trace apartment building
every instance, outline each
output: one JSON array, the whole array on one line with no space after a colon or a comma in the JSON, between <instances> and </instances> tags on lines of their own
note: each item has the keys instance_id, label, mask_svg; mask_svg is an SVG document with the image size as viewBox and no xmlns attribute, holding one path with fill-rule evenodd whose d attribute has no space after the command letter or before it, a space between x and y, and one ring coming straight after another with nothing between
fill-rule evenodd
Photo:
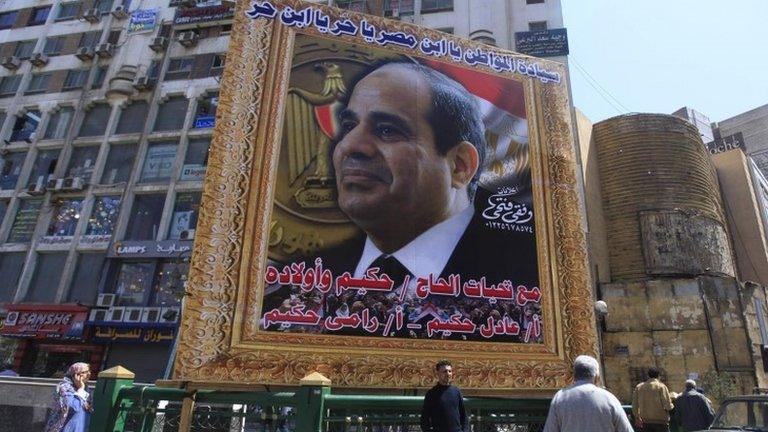
<instances>
[{"instance_id":1,"label":"apartment building","mask_svg":"<svg viewBox=\"0 0 768 432\"><path fill-rule=\"evenodd\" d=\"M135 372L139 381L154 380L164 375L178 323L192 248L222 72L225 64L235 5L222 1L146 0L136 5L129 0L88 0L74 1L8 0L0 5L0 273L0 316L4 321L0 334L0 357L26 376L52 376L76 360L90 362L93 370L120 364ZM398 0L354 1L338 0L336 6L413 22L513 50L521 33L543 35L563 27L559 0ZM567 43L548 55L567 54Z\"/></svg>"}]
</instances>

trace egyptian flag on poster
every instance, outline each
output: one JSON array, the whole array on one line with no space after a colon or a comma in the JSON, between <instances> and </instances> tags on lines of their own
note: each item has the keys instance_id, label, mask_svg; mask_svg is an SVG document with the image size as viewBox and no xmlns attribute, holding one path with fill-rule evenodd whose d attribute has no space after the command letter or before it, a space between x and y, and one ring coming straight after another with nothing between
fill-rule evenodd
<instances>
[{"instance_id":1,"label":"egyptian flag on poster","mask_svg":"<svg viewBox=\"0 0 768 432\"><path fill-rule=\"evenodd\" d=\"M486 188L495 190L500 186L512 186L518 188L520 192L519 200L526 202L530 200L523 197L529 195L530 183L530 167L528 151L528 131L523 84L515 80L446 63L425 59L425 64L462 84L470 93L474 95L480 109L482 118L486 128L486 137L489 150L486 163L486 172L481 179L481 185Z\"/></svg>"}]
</instances>

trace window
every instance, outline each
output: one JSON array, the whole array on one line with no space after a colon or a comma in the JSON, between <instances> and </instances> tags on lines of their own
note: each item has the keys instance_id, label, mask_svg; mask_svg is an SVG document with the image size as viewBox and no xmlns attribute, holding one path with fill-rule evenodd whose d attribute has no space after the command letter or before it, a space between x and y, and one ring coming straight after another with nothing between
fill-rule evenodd
<instances>
[{"instance_id":1,"label":"window","mask_svg":"<svg viewBox=\"0 0 768 432\"><path fill-rule=\"evenodd\" d=\"M210 70L210 76L218 76L222 74L225 63L225 59L226 55L224 54L216 54L213 58L212 64Z\"/></svg>"},{"instance_id":2,"label":"window","mask_svg":"<svg viewBox=\"0 0 768 432\"><path fill-rule=\"evenodd\" d=\"M414 12L414 0L385 0L383 9L385 16L397 17L401 15L412 15Z\"/></svg>"},{"instance_id":3,"label":"window","mask_svg":"<svg viewBox=\"0 0 768 432\"><path fill-rule=\"evenodd\" d=\"M433 12L453 10L453 0L422 0L422 13L426 13Z\"/></svg>"},{"instance_id":4,"label":"window","mask_svg":"<svg viewBox=\"0 0 768 432\"><path fill-rule=\"evenodd\" d=\"M20 59L28 59L32 56L37 40L28 40L26 41L21 41L17 42L16 49L15 47L14 55Z\"/></svg>"},{"instance_id":5,"label":"window","mask_svg":"<svg viewBox=\"0 0 768 432\"><path fill-rule=\"evenodd\" d=\"M100 279L106 268L106 258L104 253L84 253L79 255L74 275L70 285L67 301L73 303L94 304L98 295L98 287Z\"/></svg>"},{"instance_id":6,"label":"window","mask_svg":"<svg viewBox=\"0 0 768 432\"><path fill-rule=\"evenodd\" d=\"M117 134L134 133L139 133L143 130L148 111L148 104L144 101L134 101L122 110L120 116L115 133Z\"/></svg>"},{"instance_id":7,"label":"window","mask_svg":"<svg viewBox=\"0 0 768 432\"><path fill-rule=\"evenodd\" d=\"M178 130L183 127L189 100L182 96L177 96L169 98L166 102L159 106L157 117L154 126L154 131L161 131Z\"/></svg>"},{"instance_id":8,"label":"window","mask_svg":"<svg viewBox=\"0 0 768 432\"><path fill-rule=\"evenodd\" d=\"M84 182L89 182L91 178L99 151L99 146L89 146L85 147L74 147L66 172L66 177L77 177L82 178Z\"/></svg>"},{"instance_id":9,"label":"window","mask_svg":"<svg viewBox=\"0 0 768 432\"><path fill-rule=\"evenodd\" d=\"M29 302L48 303L53 303L56 298L57 285L63 272L67 257L67 253L48 253L44 254L38 254L36 266L25 300Z\"/></svg>"},{"instance_id":10,"label":"window","mask_svg":"<svg viewBox=\"0 0 768 432\"><path fill-rule=\"evenodd\" d=\"M197 111L193 128L209 128L214 126L219 96L218 92L205 97L197 104Z\"/></svg>"},{"instance_id":11,"label":"window","mask_svg":"<svg viewBox=\"0 0 768 432\"><path fill-rule=\"evenodd\" d=\"M35 8L33 9L29 20L27 25L29 26L40 25L45 23L50 12L52 6L44 6L46 7Z\"/></svg>"},{"instance_id":12,"label":"window","mask_svg":"<svg viewBox=\"0 0 768 432\"><path fill-rule=\"evenodd\" d=\"M63 49L65 42L66 36L54 36L52 37L47 37L45 43L43 50L44 53L50 56L55 56L60 54Z\"/></svg>"},{"instance_id":13,"label":"window","mask_svg":"<svg viewBox=\"0 0 768 432\"><path fill-rule=\"evenodd\" d=\"M198 218L201 196L201 192L193 192L191 193L181 193L177 194L175 203L169 232L168 239L189 239L193 238Z\"/></svg>"},{"instance_id":14,"label":"window","mask_svg":"<svg viewBox=\"0 0 768 432\"><path fill-rule=\"evenodd\" d=\"M529 31L540 31L547 30L547 22L545 21L537 21L535 22L529 22Z\"/></svg>"},{"instance_id":15,"label":"window","mask_svg":"<svg viewBox=\"0 0 768 432\"><path fill-rule=\"evenodd\" d=\"M70 2L68 3L60 3L58 13L56 20L58 21L71 20L77 18L81 7L81 2Z\"/></svg>"},{"instance_id":16,"label":"window","mask_svg":"<svg viewBox=\"0 0 768 432\"><path fill-rule=\"evenodd\" d=\"M133 164L136 152L136 145L125 144L123 145L111 145L100 183L103 184L113 184L128 181Z\"/></svg>"},{"instance_id":17,"label":"window","mask_svg":"<svg viewBox=\"0 0 768 432\"><path fill-rule=\"evenodd\" d=\"M73 70L68 71L68 72L64 82L62 90L66 90L79 89L84 87L88 77L89 69Z\"/></svg>"},{"instance_id":18,"label":"window","mask_svg":"<svg viewBox=\"0 0 768 432\"><path fill-rule=\"evenodd\" d=\"M49 73L44 73L32 74L28 87L25 94L43 93L47 91L49 86L52 73L48 72Z\"/></svg>"},{"instance_id":19,"label":"window","mask_svg":"<svg viewBox=\"0 0 768 432\"><path fill-rule=\"evenodd\" d=\"M88 47L89 48L95 48L99 42L101 35L101 30L93 31L82 33L78 44L78 48Z\"/></svg>"},{"instance_id":20,"label":"window","mask_svg":"<svg viewBox=\"0 0 768 432\"><path fill-rule=\"evenodd\" d=\"M101 12L102 16L108 14L111 10L112 4L112 0L96 0L94 3L93 7Z\"/></svg>"},{"instance_id":21,"label":"window","mask_svg":"<svg viewBox=\"0 0 768 432\"><path fill-rule=\"evenodd\" d=\"M44 137L44 139L62 139L66 138L66 135L74 114L74 108L70 107L63 107L51 114L48 123Z\"/></svg>"},{"instance_id":22,"label":"window","mask_svg":"<svg viewBox=\"0 0 768 432\"><path fill-rule=\"evenodd\" d=\"M40 199L21 200L7 241L10 243L26 243L30 241L33 235L42 203Z\"/></svg>"},{"instance_id":23,"label":"window","mask_svg":"<svg viewBox=\"0 0 768 432\"><path fill-rule=\"evenodd\" d=\"M210 143L210 138L201 138L199 139L190 139L180 177L180 181L203 181L207 164Z\"/></svg>"},{"instance_id":24,"label":"window","mask_svg":"<svg viewBox=\"0 0 768 432\"><path fill-rule=\"evenodd\" d=\"M49 177L55 170L58 155L60 151L59 149L51 150L39 151L31 172L27 186L35 185L37 183L41 181L44 186Z\"/></svg>"},{"instance_id":25,"label":"window","mask_svg":"<svg viewBox=\"0 0 768 432\"><path fill-rule=\"evenodd\" d=\"M177 143L161 142L159 143L153 143L148 146L147 153L142 170L140 182L160 182L170 180L177 149Z\"/></svg>"},{"instance_id":26,"label":"window","mask_svg":"<svg viewBox=\"0 0 768 432\"><path fill-rule=\"evenodd\" d=\"M18 9L17 11L13 11L0 14L0 29L6 29L12 27L15 23L18 16Z\"/></svg>"},{"instance_id":27,"label":"window","mask_svg":"<svg viewBox=\"0 0 768 432\"><path fill-rule=\"evenodd\" d=\"M363 12L363 13L367 12L366 3L365 5L365 0L336 0L335 6L339 8L351 10L357 12Z\"/></svg>"},{"instance_id":28,"label":"window","mask_svg":"<svg viewBox=\"0 0 768 432\"><path fill-rule=\"evenodd\" d=\"M165 80L169 80L188 79L191 73L194 61L194 57L182 57L180 58L173 58L169 61L169 65L165 76Z\"/></svg>"},{"instance_id":29,"label":"window","mask_svg":"<svg viewBox=\"0 0 768 432\"><path fill-rule=\"evenodd\" d=\"M22 115L17 117L12 130L10 138L10 141L30 141L34 139L34 135L40 122L40 111L36 110L30 110Z\"/></svg>"},{"instance_id":30,"label":"window","mask_svg":"<svg viewBox=\"0 0 768 432\"><path fill-rule=\"evenodd\" d=\"M526 4L540 4L545 2L545 0L526 0Z\"/></svg>"},{"instance_id":31,"label":"window","mask_svg":"<svg viewBox=\"0 0 768 432\"><path fill-rule=\"evenodd\" d=\"M4 200L0 200L0 225L1 225L8 208L8 201Z\"/></svg>"},{"instance_id":32,"label":"window","mask_svg":"<svg viewBox=\"0 0 768 432\"><path fill-rule=\"evenodd\" d=\"M155 240L158 234L160 221L165 200L165 193L158 194L136 195L134 201L131 212L125 237L126 240Z\"/></svg>"},{"instance_id":33,"label":"window","mask_svg":"<svg viewBox=\"0 0 768 432\"><path fill-rule=\"evenodd\" d=\"M155 276L155 282L153 290L153 298L151 304L155 306L171 307L180 305L180 300L184 292L184 283L186 280L189 269L189 263L178 261L162 261L157 267L157 272Z\"/></svg>"},{"instance_id":34,"label":"window","mask_svg":"<svg viewBox=\"0 0 768 432\"><path fill-rule=\"evenodd\" d=\"M25 260L26 254L23 252L18 252L14 253L4 253L0 254L0 272L3 276L0 280L0 302L12 302L16 291L18 281L21 275Z\"/></svg>"},{"instance_id":35,"label":"window","mask_svg":"<svg viewBox=\"0 0 768 432\"><path fill-rule=\"evenodd\" d=\"M5 155L0 158L0 189L7 190L11 190L15 188L26 156L26 152L13 152Z\"/></svg>"},{"instance_id":36,"label":"window","mask_svg":"<svg viewBox=\"0 0 768 432\"><path fill-rule=\"evenodd\" d=\"M157 61L158 60L153 60L150 64L150 65L147 72L147 76L152 79L156 81L159 77L161 66L161 62Z\"/></svg>"},{"instance_id":37,"label":"window","mask_svg":"<svg viewBox=\"0 0 768 432\"><path fill-rule=\"evenodd\" d=\"M14 75L10 76L6 76L0 79L0 96L13 96L18 89L21 81L21 75Z\"/></svg>"},{"instance_id":38,"label":"window","mask_svg":"<svg viewBox=\"0 0 768 432\"><path fill-rule=\"evenodd\" d=\"M222 25L220 29L220 36L223 36L231 34L232 30L232 24L225 24L227 25Z\"/></svg>"},{"instance_id":39,"label":"window","mask_svg":"<svg viewBox=\"0 0 768 432\"><path fill-rule=\"evenodd\" d=\"M116 300L116 305L121 306L143 306L146 304L148 295L150 291L152 280L154 264L151 262L122 262L120 267L115 288Z\"/></svg>"},{"instance_id":40,"label":"window","mask_svg":"<svg viewBox=\"0 0 768 432\"><path fill-rule=\"evenodd\" d=\"M85 235L102 236L111 236L117 223L121 199L120 196L102 196L96 197L86 230Z\"/></svg>"},{"instance_id":41,"label":"window","mask_svg":"<svg viewBox=\"0 0 768 432\"><path fill-rule=\"evenodd\" d=\"M90 108L85 115L85 117L81 126L78 136L99 136L104 135L111 111L110 105L105 103L99 103Z\"/></svg>"},{"instance_id":42,"label":"window","mask_svg":"<svg viewBox=\"0 0 768 432\"><path fill-rule=\"evenodd\" d=\"M96 89L101 88L103 84L108 71L108 65L103 66L99 66L96 70L96 74L93 82L91 86L92 89Z\"/></svg>"},{"instance_id":43,"label":"window","mask_svg":"<svg viewBox=\"0 0 768 432\"><path fill-rule=\"evenodd\" d=\"M83 204L83 198L77 198L75 199L63 199L52 203L54 213L46 233L47 236L60 236L69 237L74 236L75 231L80 218Z\"/></svg>"}]
</instances>

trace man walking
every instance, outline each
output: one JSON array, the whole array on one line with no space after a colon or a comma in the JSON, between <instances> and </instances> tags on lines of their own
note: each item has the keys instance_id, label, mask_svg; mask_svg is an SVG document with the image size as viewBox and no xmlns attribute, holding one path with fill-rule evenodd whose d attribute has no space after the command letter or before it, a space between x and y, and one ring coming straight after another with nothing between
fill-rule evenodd
<instances>
[{"instance_id":1,"label":"man walking","mask_svg":"<svg viewBox=\"0 0 768 432\"><path fill-rule=\"evenodd\" d=\"M660 371L656 368L651 366L647 371L648 380L637 385L633 397L632 409L639 427L645 432L669 432L669 413L673 408L673 404L667 386L659 380Z\"/></svg>"},{"instance_id":2,"label":"man walking","mask_svg":"<svg viewBox=\"0 0 768 432\"><path fill-rule=\"evenodd\" d=\"M597 386L599 379L599 367L596 359L586 355L581 355L576 358L573 365L574 381L572 385L557 392L552 401L543 432L632 432L632 427L618 399L608 391Z\"/></svg>"},{"instance_id":3,"label":"man walking","mask_svg":"<svg viewBox=\"0 0 768 432\"><path fill-rule=\"evenodd\" d=\"M425 394L421 418L421 428L423 432L469 432L468 419L465 412L462 395L459 389L451 385L453 375L451 362L442 359L435 366L438 383Z\"/></svg>"},{"instance_id":4,"label":"man walking","mask_svg":"<svg viewBox=\"0 0 768 432\"><path fill-rule=\"evenodd\" d=\"M703 430L708 428L714 420L714 411L709 400L702 394L696 390L696 381L688 379L685 383L685 390L675 401L675 408L682 427L684 432Z\"/></svg>"}]
</instances>

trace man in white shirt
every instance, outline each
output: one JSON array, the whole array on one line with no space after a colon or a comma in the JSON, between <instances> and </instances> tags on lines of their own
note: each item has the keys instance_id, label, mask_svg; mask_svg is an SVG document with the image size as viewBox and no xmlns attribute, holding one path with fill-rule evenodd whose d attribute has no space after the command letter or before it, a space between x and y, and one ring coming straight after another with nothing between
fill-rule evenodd
<instances>
[{"instance_id":1,"label":"man in white shirt","mask_svg":"<svg viewBox=\"0 0 768 432\"><path fill-rule=\"evenodd\" d=\"M597 360L590 356L582 355L575 359L573 368L574 374L574 383L556 393L552 401L543 432L633 432L632 427L618 399L608 391L595 385L599 382L599 366Z\"/></svg>"}]
</instances>

